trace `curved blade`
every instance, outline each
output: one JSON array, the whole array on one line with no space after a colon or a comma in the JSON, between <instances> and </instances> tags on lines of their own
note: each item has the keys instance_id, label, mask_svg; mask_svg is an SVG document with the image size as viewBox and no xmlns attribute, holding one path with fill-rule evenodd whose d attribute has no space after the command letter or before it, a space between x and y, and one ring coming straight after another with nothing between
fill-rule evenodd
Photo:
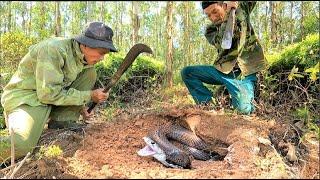
<instances>
[{"instance_id":1,"label":"curved blade","mask_svg":"<svg viewBox=\"0 0 320 180\"><path fill-rule=\"evenodd\" d=\"M134 61L140 53L144 53L143 52L152 54L153 53L150 47L144 44L140 43L139 43L137 44L136 44L130 49L120 66L116 73L113 76L109 82L106 86L104 90L104 92L108 92L116 83L120 78L122 75ZM89 113L90 113L97 103L93 103L95 102L92 103L91 102L87 111Z\"/></svg>"},{"instance_id":2,"label":"curved blade","mask_svg":"<svg viewBox=\"0 0 320 180\"><path fill-rule=\"evenodd\" d=\"M139 54L144 52L152 54L152 51L150 47L144 44L139 43L137 44L136 44L130 49L119 68L110 81L107 86L106 86L104 91L107 92L110 88L114 86L115 83L119 80L121 76L128 68L134 61Z\"/></svg>"},{"instance_id":3,"label":"curved blade","mask_svg":"<svg viewBox=\"0 0 320 180\"><path fill-rule=\"evenodd\" d=\"M232 41L234 28L235 20L235 10L236 9L232 8L229 14L228 20L226 26L226 27L222 41L221 47L224 49L230 49L232 45Z\"/></svg>"}]
</instances>

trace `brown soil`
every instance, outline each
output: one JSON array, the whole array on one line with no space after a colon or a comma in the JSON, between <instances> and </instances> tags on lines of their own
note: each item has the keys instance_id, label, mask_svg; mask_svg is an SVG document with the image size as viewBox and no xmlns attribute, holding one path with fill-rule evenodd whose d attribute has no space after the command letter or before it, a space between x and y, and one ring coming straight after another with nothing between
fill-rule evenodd
<instances>
[{"instance_id":1,"label":"brown soil","mask_svg":"<svg viewBox=\"0 0 320 180\"><path fill-rule=\"evenodd\" d=\"M141 111L137 113L132 112L119 112L118 116L111 121L91 121L86 128L79 132L56 130L46 130L38 145L59 145L63 151L63 155L55 158L42 158L38 160L34 157L21 168L15 177L30 178L155 178L262 178L319 178L319 142L312 137L306 138L310 141L297 142L296 131L288 126L283 126L272 120L267 120L252 116L242 116L230 114L219 114L194 108L185 108L169 107L158 110ZM192 160L192 169L181 169L167 168L151 157L139 157L137 151L145 146L143 138L150 131L170 121L175 121L194 130L196 134L208 142L214 150L225 158L218 160L212 160L206 161ZM292 146L296 160L288 156L289 148L292 154ZM193 128L193 123L198 124Z\"/></svg>"}]
</instances>

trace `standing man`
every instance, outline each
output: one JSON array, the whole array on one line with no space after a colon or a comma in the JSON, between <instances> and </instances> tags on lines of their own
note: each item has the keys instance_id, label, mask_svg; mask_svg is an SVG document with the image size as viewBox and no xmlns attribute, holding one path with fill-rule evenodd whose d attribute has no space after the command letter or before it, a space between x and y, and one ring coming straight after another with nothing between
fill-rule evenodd
<instances>
[{"instance_id":1,"label":"standing man","mask_svg":"<svg viewBox=\"0 0 320 180\"><path fill-rule=\"evenodd\" d=\"M226 87L231 97L233 107L243 114L249 114L253 112L254 108L253 102L254 96L254 86L257 80L256 73L264 69L266 65L266 62L262 47L259 42L250 23L250 14L256 3L245 1L241 2L233 1L202 1L202 7L205 13L212 22L213 23L206 28L205 36L209 43L217 48L218 54L218 58L214 61L213 66L198 65L185 67L181 72L182 78L193 98L197 104L207 104L212 102L213 94L202 83L227 86ZM222 49L221 44L229 13L231 8L235 8L236 10L235 14L234 35L232 39L232 45L230 49Z\"/></svg>"},{"instance_id":2,"label":"standing man","mask_svg":"<svg viewBox=\"0 0 320 180\"><path fill-rule=\"evenodd\" d=\"M18 158L32 152L38 141L43 130L44 126L49 118L48 128L56 129L59 128L76 128L82 126L76 122L81 114L85 119L93 114L88 114L84 105L92 100L93 102L100 103L104 101L109 97L108 93L104 93L102 88L93 90L97 75L93 65L104 59L105 54L117 51L112 42L113 30L109 27L101 22L91 22L86 25L81 35L71 38L64 38L56 37L48 39L30 47L28 52L21 61L17 70L9 82L5 87L1 99L1 101L6 119L6 125L9 129L13 129L14 134L15 156ZM0 142L0 163L7 161L10 157L10 137L1 137Z\"/></svg>"}]
</instances>

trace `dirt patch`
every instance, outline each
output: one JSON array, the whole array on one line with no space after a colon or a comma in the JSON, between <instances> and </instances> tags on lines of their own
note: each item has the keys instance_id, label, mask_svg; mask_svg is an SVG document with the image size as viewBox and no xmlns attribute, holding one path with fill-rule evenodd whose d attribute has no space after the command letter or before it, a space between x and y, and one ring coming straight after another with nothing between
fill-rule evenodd
<instances>
[{"instance_id":1,"label":"dirt patch","mask_svg":"<svg viewBox=\"0 0 320 180\"><path fill-rule=\"evenodd\" d=\"M274 148L278 142L268 138L272 136L279 140L286 132L287 128L277 128L276 122L261 119L254 117L224 114L220 115L216 113L193 108L183 109L170 108L159 111L152 111L141 113L131 114L123 112L114 120L102 123L92 122L82 131L75 132L69 131L46 131L42 137L40 144L58 144L64 152L62 157L36 160L27 163L15 177L34 178L319 178L319 156L315 153L319 153L319 148L313 148L313 150L303 151L308 149L293 143L293 146L297 148L297 156L298 160L307 162L303 165L299 164L288 164L285 159L286 155L279 152ZM212 150L223 156L224 159L203 161L192 159L192 169L180 169L168 168L151 157L140 157L136 152L145 146L143 139L149 132L164 124L173 121L178 122L189 128L211 145ZM316 147L318 141L305 145ZM294 130L287 133L288 137L293 137Z\"/></svg>"}]
</instances>

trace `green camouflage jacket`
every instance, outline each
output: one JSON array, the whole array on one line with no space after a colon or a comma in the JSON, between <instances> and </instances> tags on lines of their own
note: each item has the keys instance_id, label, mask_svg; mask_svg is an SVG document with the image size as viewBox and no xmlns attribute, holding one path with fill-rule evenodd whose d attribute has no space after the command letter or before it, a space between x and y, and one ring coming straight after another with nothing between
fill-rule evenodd
<instances>
[{"instance_id":1,"label":"green camouflage jacket","mask_svg":"<svg viewBox=\"0 0 320 180\"><path fill-rule=\"evenodd\" d=\"M49 104L58 106L79 105L83 105L91 100L90 91L81 91L71 88L66 88L76 79L78 74L85 68L93 67L90 65L86 65L78 43L72 39L56 38L51 38L34 45L29 48L29 52L25 55L19 65L17 70L9 82L4 88L1 100L1 103L7 113L22 104L27 104L31 106L37 106L41 105L46 106Z\"/></svg>"},{"instance_id":2,"label":"green camouflage jacket","mask_svg":"<svg viewBox=\"0 0 320 180\"><path fill-rule=\"evenodd\" d=\"M210 44L214 45L217 49L218 53L218 57L214 63L215 68L222 72L226 74L230 73L234 67L238 66L241 70L242 76L246 76L260 71L265 68L267 62L264 55L262 47L259 42L255 34L250 21L250 14L256 3L257 2L251 2L246 1L242 2L239 2L239 6L236 11L236 22L234 28L234 35L232 41L232 48L225 50L221 48L221 44L223 35L225 30L226 21L219 25L212 24L208 26L206 30L205 35Z\"/></svg>"}]
</instances>

